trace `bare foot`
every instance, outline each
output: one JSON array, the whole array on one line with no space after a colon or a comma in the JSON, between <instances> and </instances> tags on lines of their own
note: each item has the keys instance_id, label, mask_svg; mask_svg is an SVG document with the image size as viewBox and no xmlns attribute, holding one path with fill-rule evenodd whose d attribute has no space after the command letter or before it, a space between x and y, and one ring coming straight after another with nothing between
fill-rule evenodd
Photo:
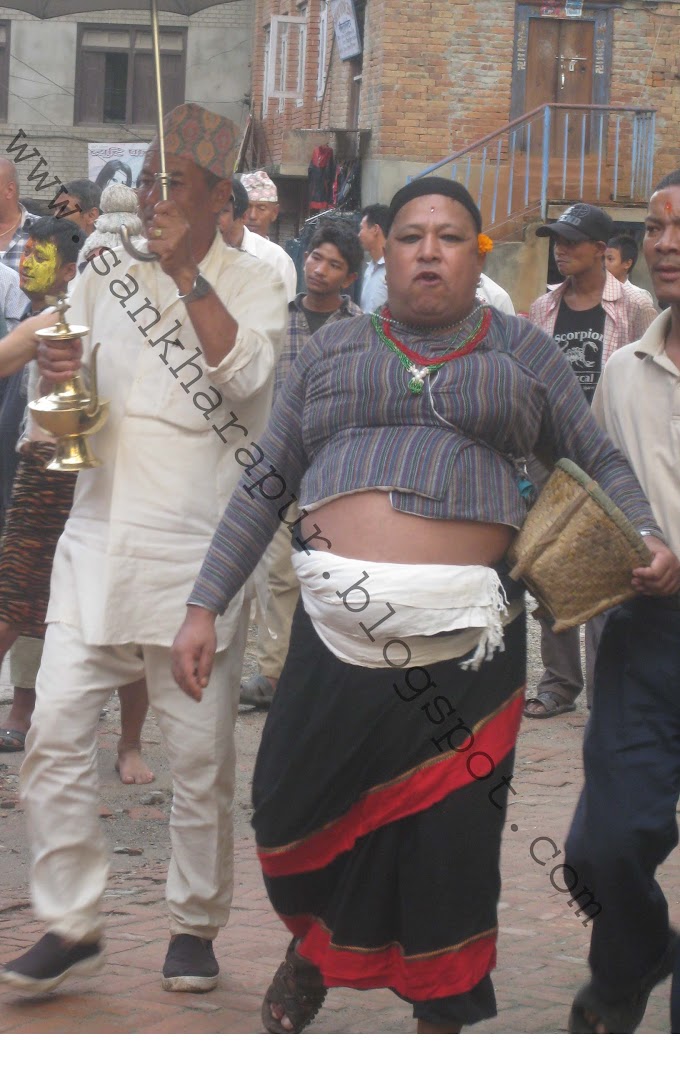
<instances>
[{"instance_id":1,"label":"bare foot","mask_svg":"<svg viewBox=\"0 0 680 1067\"><path fill-rule=\"evenodd\" d=\"M270 1004L270 1010L272 1017L280 1023L284 1029L292 1033L294 1030L293 1024L289 1017L285 1014L285 1010L283 1006L279 1004Z\"/></svg>"},{"instance_id":2,"label":"bare foot","mask_svg":"<svg viewBox=\"0 0 680 1067\"><path fill-rule=\"evenodd\" d=\"M123 784L149 784L155 780L155 774L142 758L141 751L141 744L137 742L125 742L120 740L118 744L118 758L115 765Z\"/></svg>"}]
</instances>

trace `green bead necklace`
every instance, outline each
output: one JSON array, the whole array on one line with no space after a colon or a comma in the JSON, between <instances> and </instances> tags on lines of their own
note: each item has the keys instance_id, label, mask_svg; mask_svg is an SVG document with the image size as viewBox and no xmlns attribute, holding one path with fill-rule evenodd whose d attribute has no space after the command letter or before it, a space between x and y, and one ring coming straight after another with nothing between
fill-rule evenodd
<instances>
[{"instance_id":1,"label":"green bead necklace","mask_svg":"<svg viewBox=\"0 0 680 1067\"><path fill-rule=\"evenodd\" d=\"M471 352L486 335L490 326L492 316L490 308L482 306L478 310L478 316L470 331L460 344L442 356L429 359L411 349L393 336L390 324L394 322L386 304L382 309L378 309L371 316L372 325L381 341L396 354L404 367L411 376L407 387L412 393L418 395L422 393L426 378L435 373L446 363Z\"/></svg>"}]
</instances>

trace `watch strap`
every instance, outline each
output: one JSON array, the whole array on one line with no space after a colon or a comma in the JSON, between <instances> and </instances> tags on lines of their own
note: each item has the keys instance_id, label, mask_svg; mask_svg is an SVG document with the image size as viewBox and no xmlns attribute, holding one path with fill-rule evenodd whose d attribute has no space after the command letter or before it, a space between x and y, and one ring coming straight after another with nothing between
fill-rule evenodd
<instances>
[{"instance_id":1,"label":"watch strap","mask_svg":"<svg viewBox=\"0 0 680 1067\"><path fill-rule=\"evenodd\" d=\"M176 296L186 304L202 298L208 295L213 291L210 284L198 270L197 272L192 287L185 295L178 291Z\"/></svg>"}]
</instances>

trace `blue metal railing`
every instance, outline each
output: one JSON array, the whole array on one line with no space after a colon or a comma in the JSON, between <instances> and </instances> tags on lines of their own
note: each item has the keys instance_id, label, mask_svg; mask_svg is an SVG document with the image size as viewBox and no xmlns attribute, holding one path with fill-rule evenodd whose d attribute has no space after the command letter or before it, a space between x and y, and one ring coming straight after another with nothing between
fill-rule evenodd
<instances>
[{"instance_id":1,"label":"blue metal railing","mask_svg":"<svg viewBox=\"0 0 680 1067\"><path fill-rule=\"evenodd\" d=\"M583 105L547 104L523 115L494 132L412 176L411 180L446 169L452 178L459 180L470 190L483 214L487 229L498 228L514 218L546 217L549 201L584 200L594 202L642 203L651 194L656 113L654 109Z\"/></svg>"}]
</instances>

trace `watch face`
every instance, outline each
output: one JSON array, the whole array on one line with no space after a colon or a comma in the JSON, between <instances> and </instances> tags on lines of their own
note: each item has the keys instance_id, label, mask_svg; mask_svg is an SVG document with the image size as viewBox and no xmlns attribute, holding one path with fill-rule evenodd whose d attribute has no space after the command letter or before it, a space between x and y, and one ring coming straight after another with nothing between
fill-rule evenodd
<instances>
[{"instance_id":1,"label":"watch face","mask_svg":"<svg viewBox=\"0 0 680 1067\"><path fill-rule=\"evenodd\" d=\"M199 273L198 273L194 283L193 292L195 294L196 298L205 296L209 294L211 290L211 286L203 276Z\"/></svg>"},{"instance_id":2,"label":"watch face","mask_svg":"<svg viewBox=\"0 0 680 1067\"><path fill-rule=\"evenodd\" d=\"M212 290L212 288L205 278L199 272L196 276L191 290L186 294L178 294L180 298L186 303L199 299L208 295Z\"/></svg>"}]
</instances>

